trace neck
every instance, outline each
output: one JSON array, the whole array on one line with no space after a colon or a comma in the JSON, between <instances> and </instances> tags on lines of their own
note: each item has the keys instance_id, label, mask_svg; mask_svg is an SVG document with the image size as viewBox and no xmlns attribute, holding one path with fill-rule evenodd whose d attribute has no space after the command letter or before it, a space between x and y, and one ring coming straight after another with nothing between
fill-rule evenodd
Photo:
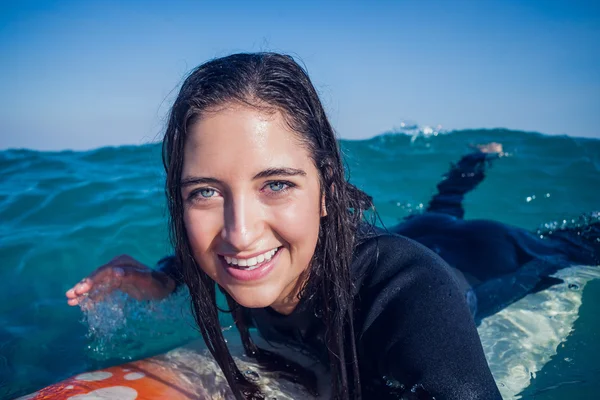
<instances>
[{"instance_id":1,"label":"neck","mask_svg":"<svg viewBox=\"0 0 600 400\"><path fill-rule=\"evenodd\" d=\"M301 290L305 283L308 278L309 273L309 269L307 269L298 277L296 281L291 283L279 299L270 306L273 310L279 313L284 315L288 315L292 313L296 308L300 301L299 295Z\"/></svg>"},{"instance_id":2,"label":"neck","mask_svg":"<svg viewBox=\"0 0 600 400\"><path fill-rule=\"evenodd\" d=\"M299 302L298 298L295 302L284 303L280 304L275 304L271 305L271 308L280 314L285 315L289 315L294 311L297 306Z\"/></svg>"}]
</instances>

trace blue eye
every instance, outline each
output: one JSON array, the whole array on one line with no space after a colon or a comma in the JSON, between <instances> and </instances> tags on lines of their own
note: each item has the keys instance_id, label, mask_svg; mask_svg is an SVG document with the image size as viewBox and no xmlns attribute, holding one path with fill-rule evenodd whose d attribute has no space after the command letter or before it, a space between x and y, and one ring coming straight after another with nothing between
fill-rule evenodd
<instances>
[{"instance_id":1,"label":"blue eye","mask_svg":"<svg viewBox=\"0 0 600 400\"><path fill-rule=\"evenodd\" d=\"M272 182L268 185L271 191L272 190L274 192L279 192L285 189L287 185L283 182Z\"/></svg>"},{"instance_id":2,"label":"blue eye","mask_svg":"<svg viewBox=\"0 0 600 400\"><path fill-rule=\"evenodd\" d=\"M204 204L206 205L211 204L221 196L220 192L216 189L208 187L204 187L202 188L198 188L192 191L188 194L187 201L193 204Z\"/></svg>"},{"instance_id":3,"label":"blue eye","mask_svg":"<svg viewBox=\"0 0 600 400\"><path fill-rule=\"evenodd\" d=\"M197 192L204 198L209 198L214 196L216 192L214 189L206 188L202 188L204 189L201 189Z\"/></svg>"}]
</instances>

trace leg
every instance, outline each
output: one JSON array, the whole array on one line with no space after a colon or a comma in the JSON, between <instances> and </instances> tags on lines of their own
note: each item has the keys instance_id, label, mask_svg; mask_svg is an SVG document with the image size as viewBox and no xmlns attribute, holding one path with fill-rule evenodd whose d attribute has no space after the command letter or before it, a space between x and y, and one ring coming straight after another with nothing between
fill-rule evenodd
<instances>
[{"instance_id":1,"label":"leg","mask_svg":"<svg viewBox=\"0 0 600 400\"><path fill-rule=\"evenodd\" d=\"M459 218L463 218L464 214L464 210L462 206L464 195L477 187L485 177L485 168L494 159L498 158L502 153L487 153L488 148L482 146L479 150L462 157L460 161L456 164L452 164L450 171L446 174L444 178L437 186L438 192L431 200L426 210L428 212L435 212L447 214ZM501 149L500 145L490 148L494 150Z\"/></svg>"}]
</instances>

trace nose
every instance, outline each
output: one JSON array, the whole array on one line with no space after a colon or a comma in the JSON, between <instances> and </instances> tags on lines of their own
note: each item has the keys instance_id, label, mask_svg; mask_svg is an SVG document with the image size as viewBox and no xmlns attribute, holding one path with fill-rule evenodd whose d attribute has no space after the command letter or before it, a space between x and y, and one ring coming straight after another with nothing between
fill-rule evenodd
<instances>
[{"instance_id":1,"label":"nose","mask_svg":"<svg viewBox=\"0 0 600 400\"><path fill-rule=\"evenodd\" d=\"M262 212L260 205L252 196L242 195L243 196L232 197L225 204L224 225L220 236L236 251L241 251L251 249L256 242L260 239L264 226Z\"/></svg>"}]
</instances>

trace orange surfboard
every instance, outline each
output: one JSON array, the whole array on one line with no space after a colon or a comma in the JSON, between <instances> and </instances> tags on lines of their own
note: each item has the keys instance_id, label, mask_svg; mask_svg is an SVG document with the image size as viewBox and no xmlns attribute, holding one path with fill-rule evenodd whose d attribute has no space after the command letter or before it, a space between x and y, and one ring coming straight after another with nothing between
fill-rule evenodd
<instances>
[{"instance_id":1,"label":"orange surfboard","mask_svg":"<svg viewBox=\"0 0 600 400\"><path fill-rule=\"evenodd\" d=\"M232 394L225 379L216 363L201 341L197 341L157 356L91 372L86 372L49 386L29 395L21 397L15 400L132 400L136 399L141 400L167 399L171 400L220 399L233 399ZM231 349L241 371L254 379L267 398L288 399L309 399L314 398L300 386L288 381L279 380L272 374L264 371L251 359Z\"/></svg>"}]
</instances>

